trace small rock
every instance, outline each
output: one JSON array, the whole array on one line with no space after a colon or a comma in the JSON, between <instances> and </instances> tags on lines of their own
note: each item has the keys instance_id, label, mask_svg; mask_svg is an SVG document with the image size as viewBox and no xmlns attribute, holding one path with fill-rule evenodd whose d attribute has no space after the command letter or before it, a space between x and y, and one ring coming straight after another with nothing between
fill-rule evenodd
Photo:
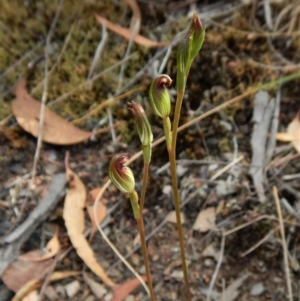
<instances>
[{"instance_id":1,"label":"small rock","mask_svg":"<svg viewBox=\"0 0 300 301\"><path fill-rule=\"evenodd\" d=\"M262 294L265 290L264 284L261 282L254 284L251 289L250 294L253 296L258 296Z\"/></svg>"},{"instance_id":2,"label":"small rock","mask_svg":"<svg viewBox=\"0 0 300 301\"><path fill-rule=\"evenodd\" d=\"M176 167L176 171L179 178L180 177L184 175L188 170L188 168L186 167L181 166L183 165L179 165Z\"/></svg>"},{"instance_id":3,"label":"small rock","mask_svg":"<svg viewBox=\"0 0 300 301\"><path fill-rule=\"evenodd\" d=\"M56 292L52 286L47 286L47 288L45 290L45 294L48 299L52 301L53 301L59 298L58 297L58 296Z\"/></svg>"},{"instance_id":4,"label":"small rock","mask_svg":"<svg viewBox=\"0 0 300 301\"><path fill-rule=\"evenodd\" d=\"M183 273L183 271L181 270L174 270L171 275L172 278L176 278L178 280L182 280L184 276Z\"/></svg>"},{"instance_id":5,"label":"small rock","mask_svg":"<svg viewBox=\"0 0 300 301\"><path fill-rule=\"evenodd\" d=\"M66 285L65 284L65 289L67 294L70 298L74 297L78 292L80 289L80 285L79 281L75 280L71 282Z\"/></svg>"},{"instance_id":6,"label":"small rock","mask_svg":"<svg viewBox=\"0 0 300 301\"><path fill-rule=\"evenodd\" d=\"M172 192L172 186L170 185L165 185L163 188L162 193L163 191L163 194L170 196Z\"/></svg>"}]
</instances>

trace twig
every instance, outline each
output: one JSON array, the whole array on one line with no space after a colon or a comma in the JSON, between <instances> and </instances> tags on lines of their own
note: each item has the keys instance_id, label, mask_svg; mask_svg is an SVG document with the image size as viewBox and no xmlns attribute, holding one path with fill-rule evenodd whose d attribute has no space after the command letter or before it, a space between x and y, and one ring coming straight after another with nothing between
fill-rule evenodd
<instances>
[{"instance_id":1,"label":"twig","mask_svg":"<svg viewBox=\"0 0 300 301\"><path fill-rule=\"evenodd\" d=\"M242 257L243 257L247 255L252 252L257 248L271 237L279 228L279 226L275 227L277 228L271 230L261 239L251 247L247 250L243 252L243 253L239 255Z\"/></svg>"},{"instance_id":2,"label":"twig","mask_svg":"<svg viewBox=\"0 0 300 301\"><path fill-rule=\"evenodd\" d=\"M104 191L108 188L112 181L108 180L102 188L98 194L95 200L93 208L95 221L96 221L97 227L102 237L109 246L129 270L133 273L136 278L140 281L148 295L149 295L149 291L148 287L142 277L135 270L119 251L109 239L103 230L100 224L99 223L97 213L97 207L103 195Z\"/></svg>"},{"instance_id":3,"label":"twig","mask_svg":"<svg viewBox=\"0 0 300 301\"><path fill-rule=\"evenodd\" d=\"M236 159L221 169L215 174L209 179L212 180L212 181L216 179L232 167L244 159L244 156L240 156L240 157Z\"/></svg>"},{"instance_id":4,"label":"twig","mask_svg":"<svg viewBox=\"0 0 300 301\"><path fill-rule=\"evenodd\" d=\"M224 251L225 243L225 236L223 231L222 230L222 235L221 246L220 253L217 264L211 279L209 287L207 294L206 301L209 301L213 288L214 285L218 274L223 260Z\"/></svg>"},{"instance_id":5,"label":"twig","mask_svg":"<svg viewBox=\"0 0 300 301\"><path fill-rule=\"evenodd\" d=\"M265 19L268 29L271 30L273 29L272 18L271 14L271 10L270 1L268 0L263 0L264 10L265 15Z\"/></svg>"},{"instance_id":6,"label":"twig","mask_svg":"<svg viewBox=\"0 0 300 301\"><path fill-rule=\"evenodd\" d=\"M101 39L96 50L91 66L89 71L87 79L90 79L93 74L97 64L100 58L106 42L108 36L105 23L103 21L102 26L102 32Z\"/></svg>"},{"instance_id":7,"label":"twig","mask_svg":"<svg viewBox=\"0 0 300 301\"><path fill-rule=\"evenodd\" d=\"M284 227L281 209L279 200L278 193L276 186L273 186L273 194L277 211L280 229L280 231L282 238L282 243L285 271L286 277L286 281L288 293L288 300L293 301L293 297L291 281L290 276L289 266L288 257L288 252L286 242Z\"/></svg>"},{"instance_id":8,"label":"twig","mask_svg":"<svg viewBox=\"0 0 300 301\"><path fill-rule=\"evenodd\" d=\"M48 52L50 45L51 38L55 27L59 17L60 13L64 0L60 0L57 11L54 18L52 23L48 34L46 39L45 54L45 75L44 88L42 96L39 125L39 131L36 150L34 158L33 166L32 171L31 186L34 187L37 166L39 159L42 145L43 137L42 139L44 122L45 113L44 115L46 105L48 85Z\"/></svg>"}]
</instances>

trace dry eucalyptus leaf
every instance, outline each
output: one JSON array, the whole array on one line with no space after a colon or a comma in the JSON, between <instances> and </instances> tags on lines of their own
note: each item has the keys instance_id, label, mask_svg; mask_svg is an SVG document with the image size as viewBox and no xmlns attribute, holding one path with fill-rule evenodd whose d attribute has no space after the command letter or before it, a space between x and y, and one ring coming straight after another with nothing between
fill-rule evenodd
<instances>
[{"instance_id":1,"label":"dry eucalyptus leaf","mask_svg":"<svg viewBox=\"0 0 300 301\"><path fill-rule=\"evenodd\" d=\"M101 24L104 23L106 27L112 31L128 40L130 40L132 35L132 31L129 29L120 26L111 22L105 18L97 14L95 14L95 15L97 22ZM135 43L139 44L146 47L160 47L168 45L168 43L160 42L153 41L144 37L139 34L136 34L133 39Z\"/></svg>"},{"instance_id":2,"label":"dry eucalyptus leaf","mask_svg":"<svg viewBox=\"0 0 300 301\"><path fill-rule=\"evenodd\" d=\"M194 221L193 230L194 230L202 232L206 232L211 229L215 226L216 216L216 211L214 207L210 207L200 211L200 212L197 217L195 223Z\"/></svg>"},{"instance_id":3,"label":"dry eucalyptus leaf","mask_svg":"<svg viewBox=\"0 0 300 301\"><path fill-rule=\"evenodd\" d=\"M43 141L54 144L61 145L65 145L76 144L89 139L92 133L83 131L56 114L46 107L44 113L43 136ZM39 124L41 103L30 96L26 88L26 83L25 79L21 79L15 88L15 93L17 97L12 103L12 107L13 113L19 125L26 131L32 134L33 136L38 137L39 131Z\"/></svg>"},{"instance_id":4,"label":"dry eucalyptus leaf","mask_svg":"<svg viewBox=\"0 0 300 301\"><path fill-rule=\"evenodd\" d=\"M116 285L106 274L103 268L99 264L96 259L93 251L91 247L86 239L83 234L85 226L84 211L85 206L86 202L86 190L84 185L78 176L71 169L67 168L66 171L66 176L69 183L69 190L66 196L64 206L63 215L70 240L73 246L76 250L78 255L85 263L97 276L101 278L104 283L110 286L114 286Z\"/></svg>"},{"instance_id":5,"label":"dry eucalyptus leaf","mask_svg":"<svg viewBox=\"0 0 300 301\"><path fill-rule=\"evenodd\" d=\"M41 277L46 274L47 270L53 263L53 259L48 259L43 261L37 262L18 260L9 265L2 275L2 279L6 286L12 291L16 292L23 286L28 282L34 279Z\"/></svg>"},{"instance_id":6,"label":"dry eucalyptus leaf","mask_svg":"<svg viewBox=\"0 0 300 301\"><path fill-rule=\"evenodd\" d=\"M118 286L114 289L113 294L113 298L110 300L113 301L122 301L138 287L141 283L137 278L133 278ZM145 280L146 280L146 277L144 276L141 277Z\"/></svg>"},{"instance_id":7,"label":"dry eucalyptus leaf","mask_svg":"<svg viewBox=\"0 0 300 301\"><path fill-rule=\"evenodd\" d=\"M177 221L176 216L176 212L175 210L170 212L169 212L166 217L165 220L166 222L175 223L176 225ZM184 213L180 213L181 217L181 224L184 224L185 220L185 218L183 214Z\"/></svg>"},{"instance_id":8,"label":"dry eucalyptus leaf","mask_svg":"<svg viewBox=\"0 0 300 301\"><path fill-rule=\"evenodd\" d=\"M60 243L58 237L58 227L53 237L48 243L46 246L47 253L44 254L40 256L40 254L39 250L32 251L25 254L19 256L19 259L24 260L34 261L38 262L39 261L43 261L53 257L59 252L60 248Z\"/></svg>"},{"instance_id":9,"label":"dry eucalyptus leaf","mask_svg":"<svg viewBox=\"0 0 300 301\"><path fill-rule=\"evenodd\" d=\"M300 112L298 112L295 117L290 123L287 128L287 132L285 133L277 133L276 135L276 139L280 141L289 142L290 142L297 151L299 154L300 152L300 125L299 118Z\"/></svg>"},{"instance_id":10,"label":"dry eucalyptus leaf","mask_svg":"<svg viewBox=\"0 0 300 301\"><path fill-rule=\"evenodd\" d=\"M23 301L39 301L39 295L37 290L33 290L35 291L32 291L25 296L22 300Z\"/></svg>"},{"instance_id":11,"label":"dry eucalyptus leaf","mask_svg":"<svg viewBox=\"0 0 300 301\"><path fill-rule=\"evenodd\" d=\"M39 276L34 279L31 280L24 285L19 289L14 297L11 301L21 301L28 293L41 287L44 282L44 279L42 279ZM80 272L72 271L65 271L63 272L53 272L50 276L48 280L51 282L56 281L74 276L76 276L80 274Z\"/></svg>"}]
</instances>

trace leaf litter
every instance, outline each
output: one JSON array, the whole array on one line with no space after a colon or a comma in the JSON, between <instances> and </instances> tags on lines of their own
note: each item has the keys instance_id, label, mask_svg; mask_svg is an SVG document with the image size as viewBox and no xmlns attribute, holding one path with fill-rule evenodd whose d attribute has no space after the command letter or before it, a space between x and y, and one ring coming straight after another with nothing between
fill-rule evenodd
<instances>
[{"instance_id":1,"label":"leaf litter","mask_svg":"<svg viewBox=\"0 0 300 301\"><path fill-rule=\"evenodd\" d=\"M69 184L69 190L65 198L65 202L63 212L63 216L67 230L70 240L78 255L84 262L106 285L110 286L114 286L116 285L112 279L110 279L96 259L93 250L84 236L85 222L84 214L84 210L86 203L86 189L84 185L76 173L75 173L69 168L68 161L68 154L66 157L66 174L67 180Z\"/></svg>"},{"instance_id":2,"label":"leaf litter","mask_svg":"<svg viewBox=\"0 0 300 301\"><path fill-rule=\"evenodd\" d=\"M66 145L76 144L85 141L91 137L92 133L90 132L83 131L56 114L48 108L46 106L44 113L43 133L42 140L51 144ZM16 99L12 103L12 107L13 113L19 125L27 132L28 132L37 138L39 133L39 124L41 103L30 96L26 88L26 79L21 79L16 86L14 91L16 95Z\"/></svg>"},{"instance_id":3,"label":"leaf litter","mask_svg":"<svg viewBox=\"0 0 300 301\"><path fill-rule=\"evenodd\" d=\"M299 120L300 116L300 112L299 110L295 117L289 124L287 128L287 132L285 133L277 133L276 138L277 140L285 142L291 142L291 143L298 153L300 153L300 122Z\"/></svg>"},{"instance_id":4,"label":"leaf litter","mask_svg":"<svg viewBox=\"0 0 300 301\"><path fill-rule=\"evenodd\" d=\"M19 256L19 259L24 260L34 261L38 262L39 261L43 261L53 257L60 251L60 244L58 236L58 227L53 237L48 243L46 246L46 253L42 255L41 256L39 250L35 250Z\"/></svg>"}]
</instances>

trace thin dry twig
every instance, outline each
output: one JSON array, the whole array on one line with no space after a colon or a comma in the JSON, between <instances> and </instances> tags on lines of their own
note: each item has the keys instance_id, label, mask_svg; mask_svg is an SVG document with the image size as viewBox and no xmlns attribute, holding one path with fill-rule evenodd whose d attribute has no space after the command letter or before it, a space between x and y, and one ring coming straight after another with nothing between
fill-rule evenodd
<instances>
[{"instance_id":1,"label":"thin dry twig","mask_svg":"<svg viewBox=\"0 0 300 301\"><path fill-rule=\"evenodd\" d=\"M45 74L44 87L42 97L40 113L39 128L39 133L38 137L36 150L32 169L31 186L34 187L37 166L40 156L40 155L42 144L43 138L42 140L43 131L44 119L45 113L44 115L45 110L47 97L48 87L48 53L53 32L59 18L62 6L64 2L64 0L60 0L57 10L46 39L45 52Z\"/></svg>"},{"instance_id":2,"label":"thin dry twig","mask_svg":"<svg viewBox=\"0 0 300 301\"><path fill-rule=\"evenodd\" d=\"M92 62L88 75L87 80L89 80L92 76L97 65L101 56L103 50L108 36L105 23L102 23L102 32L100 41L98 45Z\"/></svg>"},{"instance_id":3,"label":"thin dry twig","mask_svg":"<svg viewBox=\"0 0 300 301\"><path fill-rule=\"evenodd\" d=\"M217 264L211 279L209 287L207 294L206 301L209 301L215 282L221 266L223 260L225 244L225 236L223 231L222 230L222 235L221 246L220 253Z\"/></svg>"},{"instance_id":4,"label":"thin dry twig","mask_svg":"<svg viewBox=\"0 0 300 301\"><path fill-rule=\"evenodd\" d=\"M286 277L286 281L288 293L288 300L293 301L293 297L291 281L289 267L288 257L288 253L285 235L283 220L278 193L277 187L273 185L273 194L277 211L281 236L282 238L282 243L284 264Z\"/></svg>"},{"instance_id":5,"label":"thin dry twig","mask_svg":"<svg viewBox=\"0 0 300 301\"><path fill-rule=\"evenodd\" d=\"M129 270L133 273L136 278L140 281L148 295L150 295L148 287L142 277L135 270L119 251L109 239L103 230L100 223L99 224L97 213L97 207L103 195L104 191L108 188L112 181L108 180L102 188L98 194L95 200L93 208L95 221L96 221L97 227L101 235L105 241L113 251L119 258Z\"/></svg>"},{"instance_id":6,"label":"thin dry twig","mask_svg":"<svg viewBox=\"0 0 300 301\"><path fill-rule=\"evenodd\" d=\"M243 253L239 255L242 257L243 257L247 255L252 252L266 241L279 229L279 226L275 227L277 228L271 230L261 239L251 247L247 250L243 252Z\"/></svg>"}]
</instances>

